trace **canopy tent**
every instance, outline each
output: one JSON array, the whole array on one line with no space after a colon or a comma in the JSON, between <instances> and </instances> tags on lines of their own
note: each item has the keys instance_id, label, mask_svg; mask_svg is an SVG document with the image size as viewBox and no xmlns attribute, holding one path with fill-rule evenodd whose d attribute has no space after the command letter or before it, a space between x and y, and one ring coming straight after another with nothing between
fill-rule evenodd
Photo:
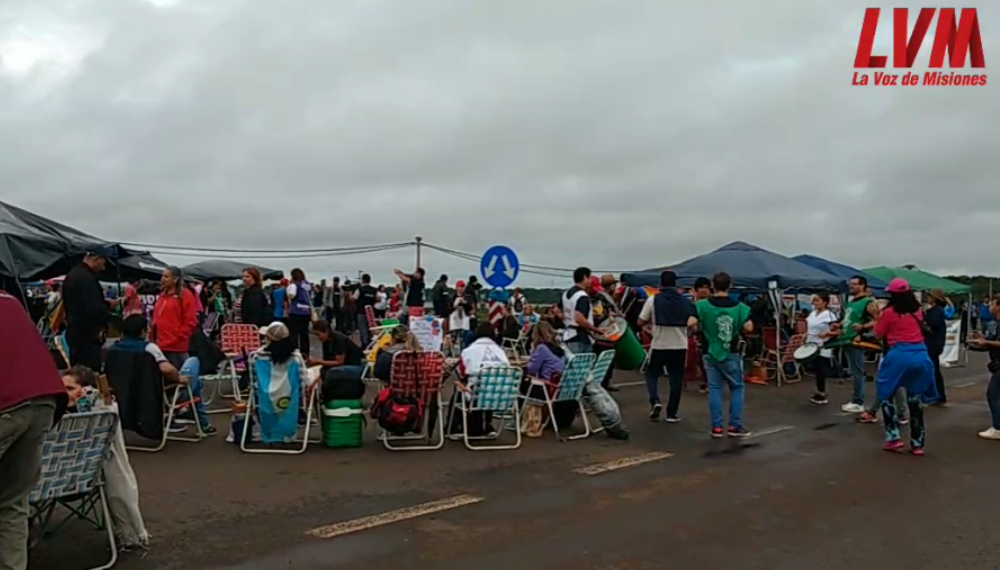
<instances>
[{"instance_id":1,"label":"canopy tent","mask_svg":"<svg viewBox=\"0 0 1000 570\"><path fill-rule=\"evenodd\" d=\"M709 253L695 257L669 268L677 274L679 287L690 287L698 277L710 277L723 270L732 276L734 288L767 291L770 282L775 282L778 289L817 290L847 290L843 279L800 262L743 242L733 242ZM629 286L658 286L660 273L669 267L662 267L624 274Z\"/></svg>"},{"instance_id":2,"label":"canopy tent","mask_svg":"<svg viewBox=\"0 0 1000 570\"><path fill-rule=\"evenodd\" d=\"M869 286L874 292L878 294L883 292L888 283L875 275L871 275L861 270L836 262L815 256L806 254L802 254L794 257L792 259L819 270L834 275L847 282L855 276L860 275L866 278Z\"/></svg>"},{"instance_id":3,"label":"canopy tent","mask_svg":"<svg viewBox=\"0 0 1000 570\"><path fill-rule=\"evenodd\" d=\"M877 277L887 282L897 277L905 279L910 285L912 289L920 291L928 291L934 289L940 289L951 295L968 294L972 291L970 286L943 278L928 272L915 268L893 268L881 266L861 270L866 273Z\"/></svg>"},{"instance_id":4,"label":"canopy tent","mask_svg":"<svg viewBox=\"0 0 1000 570\"><path fill-rule=\"evenodd\" d=\"M160 271L150 271L139 266L115 265L117 259L123 261L137 255L156 260L147 254L132 252L118 244L112 243L0 201L0 276L15 282L20 281L41 280L64 275L81 260L87 251L99 246L112 249L116 258L100 278L107 281L126 280L154 277Z\"/></svg>"},{"instance_id":5,"label":"canopy tent","mask_svg":"<svg viewBox=\"0 0 1000 570\"><path fill-rule=\"evenodd\" d=\"M235 280L241 278L244 270L249 267L257 267L260 271L263 279L281 279L283 275L282 271L263 267L256 264L232 260L220 260L207 260L194 263L181 268L186 277L190 277L202 280Z\"/></svg>"}]
</instances>

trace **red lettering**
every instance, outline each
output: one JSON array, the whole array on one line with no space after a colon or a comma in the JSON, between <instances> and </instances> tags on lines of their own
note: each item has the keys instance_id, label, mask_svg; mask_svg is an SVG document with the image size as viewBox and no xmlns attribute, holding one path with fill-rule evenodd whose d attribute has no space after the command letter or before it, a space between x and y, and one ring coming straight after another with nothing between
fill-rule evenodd
<instances>
[{"instance_id":1,"label":"red lettering","mask_svg":"<svg viewBox=\"0 0 1000 570\"><path fill-rule=\"evenodd\" d=\"M872 51L878 25L881 8L866 8L864 20L859 39L854 68L885 68L888 59L887 56L873 56Z\"/></svg>"},{"instance_id":2,"label":"red lettering","mask_svg":"<svg viewBox=\"0 0 1000 570\"><path fill-rule=\"evenodd\" d=\"M912 68L934 16L936 10L932 8L921 8L913 32L907 38L908 22L908 8L895 8L894 13L894 38L893 67L898 68Z\"/></svg>"},{"instance_id":3,"label":"red lettering","mask_svg":"<svg viewBox=\"0 0 1000 570\"><path fill-rule=\"evenodd\" d=\"M985 68L985 55L979 26L977 10L973 8L963 8L957 29L955 25L955 8L942 8L939 13L935 39L929 63L929 68L942 68L946 49L950 57L949 63L951 68L961 68L965 66L966 54L970 54L971 68Z\"/></svg>"},{"instance_id":4,"label":"red lettering","mask_svg":"<svg viewBox=\"0 0 1000 570\"><path fill-rule=\"evenodd\" d=\"M977 10L973 8L963 8L957 28L955 24L955 8L944 8L939 11L933 8L921 8L912 31L908 36L908 8L895 8L893 26L894 37L893 68L912 68L932 22L935 12L939 12L934 44L929 63L929 68L940 68L944 66L945 52L949 55L949 64L952 68L965 66L966 55L970 54L972 68L985 68L985 55L979 26ZM867 7L859 39L854 68L885 68L888 60L886 56L872 54L881 9Z\"/></svg>"}]
</instances>

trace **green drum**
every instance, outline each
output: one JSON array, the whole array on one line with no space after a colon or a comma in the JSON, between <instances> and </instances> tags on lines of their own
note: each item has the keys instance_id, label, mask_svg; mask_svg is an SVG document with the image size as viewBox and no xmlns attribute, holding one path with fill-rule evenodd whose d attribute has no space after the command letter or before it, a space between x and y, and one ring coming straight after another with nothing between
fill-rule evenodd
<instances>
[{"instance_id":1,"label":"green drum","mask_svg":"<svg viewBox=\"0 0 1000 570\"><path fill-rule=\"evenodd\" d=\"M604 328L603 340L614 343L616 368L623 370L637 370L641 368L646 356L645 351L638 339L625 320L620 317L614 317L610 325Z\"/></svg>"}]
</instances>

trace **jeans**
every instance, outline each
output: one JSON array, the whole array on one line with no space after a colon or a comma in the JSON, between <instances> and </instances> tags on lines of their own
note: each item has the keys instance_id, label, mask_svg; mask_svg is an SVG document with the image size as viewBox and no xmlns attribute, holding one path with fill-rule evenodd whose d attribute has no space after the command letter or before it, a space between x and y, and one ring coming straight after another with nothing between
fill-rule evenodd
<instances>
[{"instance_id":1,"label":"jeans","mask_svg":"<svg viewBox=\"0 0 1000 570\"><path fill-rule=\"evenodd\" d=\"M708 397L712 428L723 428L723 392L724 384L728 384L730 391L729 424L730 428L737 428L744 427L742 423L742 416L744 401L745 383L743 375L741 356L736 353L732 353L719 363L711 360L708 356L704 357L709 392Z\"/></svg>"},{"instance_id":2,"label":"jeans","mask_svg":"<svg viewBox=\"0 0 1000 570\"><path fill-rule=\"evenodd\" d=\"M687 349L668 350L652 349L646 371L646 384L649 398L649 402L651 406L660 404L659 391L659 380L664 371L669 377L669 391L667 409L667 418L677 417L681 396L686 365Z\"/></svg>"},{"instance_id":3,"label":"jeans","mask_svg":"<svg viewBox=\"0 0 1000 570\"><path fill-rule=\"evenodd\" d=\"M189 378L189 382L186 387L188 393L189 399L195 401L193 407L200 426L204 429L211 425L202 397L202 389L203 385L200 375L200 360L196 357L190 357L185 353L164 353L168 360L177 367L180 376ZM183 394L179 399L183 398Z\"/></svg>"},{"instance_id":4,"label":"jeans","mask_svg":"<svg viewBox=\"0 0 1000 570\"><path fill-rule=\"evenodd\" d=\"M1000 370L992 374L986 393L987 402L990 410L993 428L1000 430Z\"/></svg>"},{"instance_id":5,"label":"jeans","mask_svg":"<svg viewBox=\"0 0 1000 570\"><path fill-rule=\"evenodd\" d=\"M311 316L307 315L294 314L288 316L288 326L293 342L304 358L310 357L310 338Z\"/></svg>"},{"instance_id":6,"label":"jeans","mask_svg":"<svg viewBox=\"0 0 1000 570\"><path fill-rule=\"evenodd\" d=\"M863 406L865 399L865 384L866 380L865 369L865 351L856 347L846 346L843 351L853 383L853 392L851 402Z\"/></svg>"},{"instance_id":7,"label":"jeans","mask_svg":"<svg viewBox=\"0 0 1000 570\"><path fill-rule=\"evenodd\" d=\"M935 378L935 382L937 394L937 403L946 403L947 399L945 385L941 369L940 357L941 353L929 355L934 365Z\"/></svg>"},{"instance_id":8,"label":"jeans","mask_svg":"<svg viewBox=\"0 0 1000 570\"><path fill-rule=\"evenodd\" d=\"M43 443L47 432L52 427L55 408L55 398L44 398L31 401L0 413L0 495L0 570L26 570L28 561L29 519L28 496L36 485L40 476Z\"/></svg>"},{"instance_id":9,"label":"jeans","mask_svg":"<svg viewBox=\"0 0 1000 570\"><path fill-rule=\"evenodd\" d=\"M910 395L906 398L910 419L910 431L911 447L915 449L924 447L926 433L920 395ZM901 438L900 426L898 420L898 411L894 400L900 399L895 397L890 400L882 401L881 405L886 441L895 441Z\"/></svg>"},{"instance_id":10,"label":"jeans","mask_svg":"<svg viewBox=\"0 0 1000 570\"><path fill-rule=\"evenodd\" d=\"M584 354L593 352L593 346L589 340L583 341L574 341L566 343L566 348L573 354Z\"/></svg>"},{"instance_id":11,"label":"jeans","mask_svg":"<svg viewBox=\"0 0 1000 570\"><path fill-rule=\"evenodd\" d=\"M358 314L356 318L362 348L367 348L371 341L371 332L366 314Z\"/></svg>"}]
</instances>

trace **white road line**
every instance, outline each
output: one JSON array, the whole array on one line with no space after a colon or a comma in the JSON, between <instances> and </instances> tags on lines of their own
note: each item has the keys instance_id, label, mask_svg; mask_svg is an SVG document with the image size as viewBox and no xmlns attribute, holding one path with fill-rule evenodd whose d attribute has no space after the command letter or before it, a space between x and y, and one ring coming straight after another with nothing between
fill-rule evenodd
<instances>
[{"instance_id":1,"label":"white road line","mask_svg":"<svg viewBox=\"0 0 1000 570\"><path fill-rule=\"evenodd\" d=\"M485 498L471 495L461 495L414 506L316 528L305 533L315 538L328 539L391 524L461 507L482 502Z\"/></svg>"},{"instance_id":2,"label":"white road line","mask_svg":"<svg viewBox=\"0 0 1000 570\"><path fill-rule=\"evenodd\" d=\"M644 381L629 381L631 382L614 383L613 386L616 387L628 387L635 386L644 385L647 383Z\"/></svg>"},{"instance_id":3,"label":"white road line","mask_svg":"<svg viewBox=\"0 0 1000 570\"><path fill-rule=\"evenodd\" d=\"M949 386L952 388L961 389L959 388L964 388L976 385L980 382L976 381L971 381L965 383Z\"/></svg>"},{"instance_id":4,"label":"white road line","mask_svg":"<svg viewBox=\"0 0 1000 570\"><path fill-rule=\"evenodd\" d=\"M750 435L751 438L755 438L762 437L795 429L795 426L787 425L779 425L755 431Z\"/></svg>"},{"instance_id":5,"label":"white road line","mask_svg":"<svg viewBox=\"0 0 1000 570\"><path fill-rule=\"evenodd\" d=\"M673 457L673 453L663 452L651 452L645 454L613 460L572 470L574 473L592 476L607 472L630 467Z\"/></svg>"}]
</instances>

